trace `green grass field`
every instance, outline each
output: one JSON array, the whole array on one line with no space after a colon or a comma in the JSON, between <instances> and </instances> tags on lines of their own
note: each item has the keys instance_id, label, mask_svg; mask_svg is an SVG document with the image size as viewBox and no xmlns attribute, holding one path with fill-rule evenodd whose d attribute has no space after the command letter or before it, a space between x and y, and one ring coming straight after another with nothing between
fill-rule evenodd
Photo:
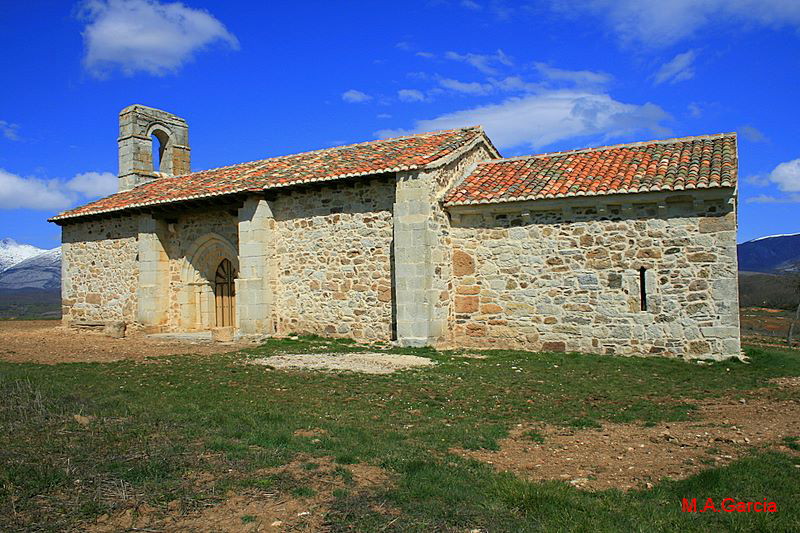
<instances>
[{"instance_id":1,"label":"green grass field","mask_svg":"<svg viewBox=\"0 0 800 533\"><path fill-rule=\"evenodd\" d=\"M247 352L218 356L183 356L153 359L143 363L37 365L0 363L0 530L69 530L125 507L108 494L120 486L157 509L166 509L167 503L178 499L185 510L222 500L226 491L266 489L301 496L312 493L301 477L257 475L260 469L287 464L294 456L333 457L345 477L348 465L363 463L385 468L393 481L371 491L336 490L324 522L331 531L637 531L796 531L800 524L800 457L761 449L731 464L681 481L664 480L648 490L586 492L560 482L533 483L493 471L490 466L449 453L450 448L493 448L515 423L537 421L566 426L591 427L608 421L644 424L686 419L703 399L767 386L769 377L800 376L800 352L748 349L751 364L735 362L699 365L672 360L496 351L481 360L433 350L392 350L429 356L439 365L387 375L282 371L245 363L249 359L284 352L299 353L368 350L345 341L304 338L271 342ZM687 496L778 501L779 513L681 514L680 499ZM186 472L207 471L215 480L211 488L185 483ZM318 438L294 436L296 429L322 429ZM94 417L86 427L74 421L75 414ZM243 531L254 517L242 513ZM792 393L774 389L776 399ZM382 508L400 510L382 514Z\"/></svg>"}]
</instances>

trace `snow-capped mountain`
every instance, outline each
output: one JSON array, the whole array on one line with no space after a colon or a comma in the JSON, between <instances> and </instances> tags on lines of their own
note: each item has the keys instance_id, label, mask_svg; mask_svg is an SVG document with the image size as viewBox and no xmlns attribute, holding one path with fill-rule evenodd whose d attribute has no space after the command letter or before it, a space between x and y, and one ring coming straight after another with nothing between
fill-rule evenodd
<instances>
[{"instance_id":1,"label":"snow-capped mountain","mask_svg":"<svg viewBox=\"0 0 800 533\"><path fill-rule=\"evenodd\" d=\"M59 290L61 283L61 248L54 248L23 260L0 272L0 289L14 289L31 288L51 290Z\"/></svg>"},{"instance_id":2,"label":"snow-capped mountain","mask_svg":"<svg viewBox=\"0 0 800 533\"><path fill-rule=\"evenodd\" d=\"M772 273L800 273L800 233L784 234L767 236L754 239L738 245L737 248L740 271Z\"/></svg>"},{"instance_id":3,"label":"snow-capped mountain","mask_svg":"<svg viewBox=\"0 0 800 533\"><path fill-rule=\"evenodd\" d=\"M14 265L24 260L47 251L28 244L21 244L10 238L5 238L0 241L0 273Z\"/></svg>"}]
</instances>

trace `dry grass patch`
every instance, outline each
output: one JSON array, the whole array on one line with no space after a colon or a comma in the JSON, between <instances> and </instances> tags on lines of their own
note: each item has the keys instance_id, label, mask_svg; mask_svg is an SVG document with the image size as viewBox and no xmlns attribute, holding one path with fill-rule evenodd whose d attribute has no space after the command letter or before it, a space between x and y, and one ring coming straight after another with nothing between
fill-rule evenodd
<instances>
[{"instance_id":1,"label":"dry grass patch","mask_svg":"<svg viewBox=\"0 0 800 533\"><path fill-rule=\"evenodd\" d=\"M197 509L185 509L178 500L172 501L164 508L156 508L143 502L110 515L102 515L95 522L85 525L85 530L96 533L108 533L122 530L228 532L253 531L320 531L325 529L325 517L333 500L341 492L360 493L367 492L377 487L385 487L392 482L390 475L381 468L365 464L337 465L331 457L315 457L302 454L287 464L279 467L257 470L242 479L243 490L228 490L221 502L210 502ZM187 481L194 483L197 476L193 474Z\"/></svg>"}]
</instances>

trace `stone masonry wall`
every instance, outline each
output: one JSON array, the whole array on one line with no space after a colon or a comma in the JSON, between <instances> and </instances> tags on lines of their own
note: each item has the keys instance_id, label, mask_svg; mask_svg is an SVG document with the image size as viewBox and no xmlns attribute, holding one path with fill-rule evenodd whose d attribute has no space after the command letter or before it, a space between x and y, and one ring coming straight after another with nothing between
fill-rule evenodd
<instances>
[{"instance_id":1,"label":"stone masonry wall","mask_svg":"<svg viewBox=\"0 0 800 533\"><path fill-rule=\"evenodd\" d=\"M725 358L740 354L737 292L736 223L733 198L703 198L698 190L687 196L655 199L649 194L627 195L618 205L592 206L588 199L549 201L553 209L533 211L534 201L515 212L507 206L452 210L453 281L454 285L451 343L460 346L511 348L551 351L574 351L605 354L646 354L699 358ZM648 310L641 310L640 270L643 266Z\"/></svg>"},{"instance_id":2,"label":"stone masonry wall","mask_svg":"<svg viewBox=\"0 0 800 533\"><path fill-rule=\"evenodd\" d=\"M278 334L303 333L376 340L391 340L393 319L391 254L392 232L392 206L394 199L394 177L385 179L356 180L304 189L282 191L273 202L278 263L275 305Z\"/></svg>"},{"instance_id":3,"label":"stone masonry wall","mask_svg":"<svg viewBox=\"0 0 800 533\"><path fill-rule=\"evenodd\" d=\"M65 323L76 321L117 321L134 322L136 312L136 293L138 281L137 246L138 217L123 217L67 224L62 227L62 316Z\"/></svg>"},{"instance_id":4,"label":"stone masonry wall","mask_svg":"<svg viewBox=\"0 0 800 533\"><path fill-rule=\"evenodd\" d=\"M442 324L443 330L439 336L439 341L445 341L448 331L453 329L452 314L453 293L452 250L452 244L449 215L440 203L441 198L461 177L465 176L469 168L480 162L494 158L486 144L481 143L454 161L438 169L435 175L435 179L430 201L433 207L431 222L435 237L434 241L437 252L432 255L433 264L431 284L431 288L439 294L433 305L433 318Z\"/></svg>"}]
</instances>

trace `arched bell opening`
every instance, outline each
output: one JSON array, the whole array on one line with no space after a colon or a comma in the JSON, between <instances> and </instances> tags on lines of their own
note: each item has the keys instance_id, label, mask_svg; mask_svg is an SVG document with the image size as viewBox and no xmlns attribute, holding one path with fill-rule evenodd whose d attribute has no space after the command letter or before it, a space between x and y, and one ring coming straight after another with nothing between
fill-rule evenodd
<instances>
[{"instance_id":1,"label":"arched bell opening","mask_svg":"<svg viewBox=\"0 0 800 533\"><path fill-rule=\"evenodd\" d=\"M149 135L151 144L152 172L169 175L173 173L173 149L172 137L168 130L160 125L151 126Z\"/></svg>"},{"instance_id":2,"label":"arched bell opening","mask_svg":"<svg viewBox=\"0 0 800 533\"><path fill-rule=\"evenodd\" d=\"M168 162L165 157L168 142L168 138L164 132L160 130L155 130L151 135L152 153L153 171L156 172L164 173L168 172Z\"/></svg>"}]
</instances>

